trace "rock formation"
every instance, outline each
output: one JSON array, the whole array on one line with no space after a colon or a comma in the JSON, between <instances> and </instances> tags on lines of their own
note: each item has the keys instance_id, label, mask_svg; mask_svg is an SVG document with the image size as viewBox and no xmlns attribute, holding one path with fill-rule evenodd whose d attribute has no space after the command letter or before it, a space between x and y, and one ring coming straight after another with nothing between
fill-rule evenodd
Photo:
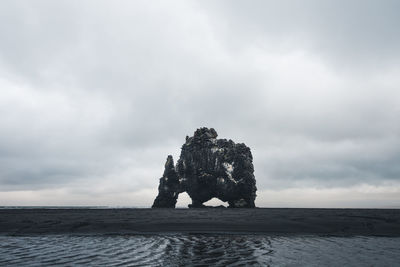
<instances>
[{"instance_id":1,"label":"rock formation","mask_svg":"<svg viewBox=\"0 0 400 267\"><path fill-rule=\"evenodd\" d=\"M255 208L254 202L256 195L256 186L251 150L244 144L236 144L231 140L221 139L217 139L217 132L212 128L201 128L196 130L193 137L186 137L186 143L182 146L181 155L175 167L172 156L168 156L163 176L160 179L160 183L158 189L159 193L154 202L152 208L174 208L176 204L179 193L187 192L193 201L188 207L205 207L203 203L215 197L225 202L229 202L229 207L236 208Z\"/></svg>"}]
</instances>

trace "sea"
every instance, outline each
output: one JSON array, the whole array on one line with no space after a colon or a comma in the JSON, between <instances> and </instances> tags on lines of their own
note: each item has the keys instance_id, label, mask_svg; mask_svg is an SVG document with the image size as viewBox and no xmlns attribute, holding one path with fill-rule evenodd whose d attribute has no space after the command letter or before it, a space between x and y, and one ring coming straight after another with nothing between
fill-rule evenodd
<instances>
[{"instance_id":1,"label":"sea","mask_svg":"<svg viewBox=\"0 0 400 267\"><path fill-rule=\"evenodd\" d=\"M194 234L168 233L127 235L115 233L111 235L87 235L69 234L35 235L0 235L0 266L341 266L400 266L400 237L356 236L348 237L308 235L304 236L291 235L235 234L231 233L217 234Z\"/></svg>"},{"instance_id":2,"label":"sea","mask_svg":"<svg viewBox=\"0 0 400 267\"><path fill-rule=\"evenodd\" d=\"M356 237L302 236L276 236L232 234L214 234L210 235L198 234L159 234L155 235L112 235L108 236L50 235L28 236L0 236L0 266L343 266L400 266L400 238L354 236Z\"/></svg>"}]
</instances>

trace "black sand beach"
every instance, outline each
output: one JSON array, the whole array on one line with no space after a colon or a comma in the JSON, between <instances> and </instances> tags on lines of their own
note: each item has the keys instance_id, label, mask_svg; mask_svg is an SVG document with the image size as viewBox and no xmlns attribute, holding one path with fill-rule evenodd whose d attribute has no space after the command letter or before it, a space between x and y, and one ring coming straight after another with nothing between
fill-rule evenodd
<instances>
[{"instance_id":1,"label":"black sand beach","mask_svg":"<svg viewBox=\"0 0 400 267\"><path fill-rule=\"evenodd\" d=\"M310 234L344 236L362 235L367 236L400 236L400 210L394 209L284 209L278 208L234 209L215 208L199 209L45 209L0 209L0 234L13 235L38 234L126 234L149 233L236 233L271 234L284 235L305 235Z\"/></svg>"}]
</instances>

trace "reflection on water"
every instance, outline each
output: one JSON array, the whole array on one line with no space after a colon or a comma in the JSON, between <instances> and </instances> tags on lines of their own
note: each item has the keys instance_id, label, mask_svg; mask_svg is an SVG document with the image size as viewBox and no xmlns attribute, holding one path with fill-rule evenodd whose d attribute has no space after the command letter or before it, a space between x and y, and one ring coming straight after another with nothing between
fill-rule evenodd
<instances>
[{"instance_id":1,"label":"reflection on water","mask_svg":"<svg viewBox=\"0 0 400 267\"><path fill-rule=\"evenodd\" d=\"M45 236L0 236L0 266L43 266L60 265L69 266L73 265L108 266L219 266L264 266L268 265L277 266L295 265L318 266L326 265L335 266L397 266L400 262L400 238L370 237L353 237L349 238L333 237L292 237L253 235L183 235L178 235L84 236L53 235Z\"/></svg>"}]
</instances>

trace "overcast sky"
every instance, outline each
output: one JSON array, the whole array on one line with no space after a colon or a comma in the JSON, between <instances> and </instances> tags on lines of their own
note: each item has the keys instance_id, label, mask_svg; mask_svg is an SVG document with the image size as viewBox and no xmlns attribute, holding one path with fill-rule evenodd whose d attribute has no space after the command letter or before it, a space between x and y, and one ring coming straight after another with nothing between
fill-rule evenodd
<instances>
[{"instance_id":1,"label":"overcast sky","mask_svg":"<svg viewBox=\"0 0 400 267\"><path fill-rule=\"evenodd\" d=\"M177 159L186 135L191 135L199 127L215 127L220 137L244 143L252 149L258 190L255 205L269 207L400 207L400 1L339 0L331 1L130 1L5 1L0 2L0 155L0 205L69 205L150 206L157 193L158 184L167 155L172 154ZM190 202L186 195L177 200L180 207Z\"/></svg>"}]
</instances>

